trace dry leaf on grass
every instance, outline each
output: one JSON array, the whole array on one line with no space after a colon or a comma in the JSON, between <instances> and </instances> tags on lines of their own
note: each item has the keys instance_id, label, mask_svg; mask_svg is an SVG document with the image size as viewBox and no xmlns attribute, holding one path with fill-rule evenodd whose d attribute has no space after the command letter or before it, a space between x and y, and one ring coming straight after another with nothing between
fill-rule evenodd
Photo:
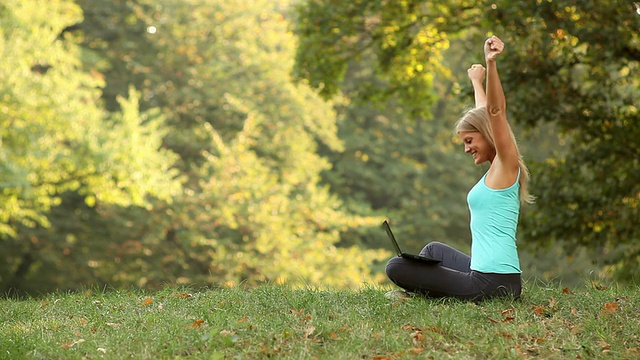
<instances>
[{"instance_id":1,"label":"dry leaf on grass","mask_svg":"<svg viewBox=\"0 0 640 360\"><path fill-rule=\"evenodd\" d=\"M311 326L305 330L304 333L304 338L309 338L313 333L316 329L315 326Z\"/></svg>"},{"instance_id":2,"label":"dry leaf on grass","mask_svg":"<svg viewBox=\"0 0 640 360\"><path fill-rule=\"evenodd\" d=\"M62 343L61 347L66 350L71 348L81 343L85 342L85 340L83 339L79 339L72 342L69 340L67 340L63 345Z\"/></svg>"},{"instance_id":3,"label":"dry leaf on grass","mask_svg":"<svg viewBox=\"0 0 640 360\"><path fill-rule=\"evenodd\" d=\"M606 303L603 305L603 310L610 312L616 312L618 308L618 302L614 302L616 301L612 302Z\"/></svg>"},{"instance_id":4,"label":"dry leaf on grass","mask_svg":"<svg viewBox=\"0 0 640 360\"><path fill-rule=\"evenodd\" d=\"M532 306L533 312L537 315L541 316L545 315L546 311L544 307L545 306L541 306L536 305Z\"/></svg>"},{"instance_id":5,"label":"dry leaf on grass","mask_svg":"<svg viewBox=\"0 0 640 360\"><path fill-rule=\"evenodd\" d=\"M179 298L190 298L194 295L187 293L182 293L174 292L172 295Z\"/></svg>"}]
</instances>

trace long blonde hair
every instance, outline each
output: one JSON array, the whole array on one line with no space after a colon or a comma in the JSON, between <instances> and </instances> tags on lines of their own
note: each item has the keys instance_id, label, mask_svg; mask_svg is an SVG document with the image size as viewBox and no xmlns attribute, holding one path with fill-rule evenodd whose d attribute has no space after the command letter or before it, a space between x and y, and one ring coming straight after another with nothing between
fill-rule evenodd
<instances>
[{"instance_id":1,"label":"long blonde hair","mask_svg":"<svg viewBox=\"0 0 640 360\"><path fill-rule=\"evenodd\" d=\"M485 137L494 150L495 148L495 143L486 107L477 107L467 111L455 124L455 132L458 133L465 131L470 132L478 132ZM530 174L526 165L520 153L514 134L510 127L509 128L510 135L516 145L516 149L518 154L520 174L519 179L520 190L519 191L519 196L521 204L532 204L536 198L528 192L528 183L530 178Z\"/></svg>"}]
</instances>

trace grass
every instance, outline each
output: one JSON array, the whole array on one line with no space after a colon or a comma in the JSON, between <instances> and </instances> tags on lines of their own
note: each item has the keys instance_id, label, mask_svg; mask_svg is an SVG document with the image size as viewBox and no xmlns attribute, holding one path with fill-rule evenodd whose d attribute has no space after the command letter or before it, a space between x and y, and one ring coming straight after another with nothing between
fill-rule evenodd
<instances>
[{"instance_id":1,"label":"grass","mask_svg":"<svg viewBox=\"0 0 640 360\"><path fill-rule=\"evenodd\" d=\"M569 290L563 287L526 283L523 297L520 301L492 300L477 304L453 300L432 300L421 298L388 301L384 295L386 288L372 287L354 291L340 290L292 289L284 286L266 285L255 288L226 288L197 290L170 288L152 293L137 291L87 291L76 293L61 293L23 300L0 298L0 358L13 359L182 359L262 359L271 357L281 359L547 359L583 358L631 359L640 357L640 289L636 287L586 287Z\"/></svg>"}]
</instances>

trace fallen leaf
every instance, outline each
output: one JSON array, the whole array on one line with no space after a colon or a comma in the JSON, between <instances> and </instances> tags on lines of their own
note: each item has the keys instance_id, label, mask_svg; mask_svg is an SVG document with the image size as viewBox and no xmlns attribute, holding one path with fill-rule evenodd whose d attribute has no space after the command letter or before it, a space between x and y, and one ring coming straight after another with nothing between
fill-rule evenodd
<instances>
[{"instance_id":1,"label":"fallen leaf","mask_svg":"<svg viewBox=\"0 0 640 360\"><path fill-rule=\"evenodd\" d=\"M148 298L144 300L142 305L145 306L146 306L150 305L153 301L153 299L152 298Z\"/></svg>"},{"instance_id":2,"label":"fallen leaf","mask_svg":"<svg viewBox=\"0 0 640 360\"><path fill-rule=\"evenodd\" d=\"M534 305L532 308L535 314L541 316L545 314L546 312L546 311L543 306L540 306Z\"/></svg>"},{"instance_id":3,"label":"fallen leaf","mask_svg":"<svg viewBox=\"0 0 640 360\"><path fill-rule=\"evenodd\" d=\"M521 345L516 345L515 349L517 354L520 356L524 355L523 354L521 347Z\"/></svg>"},{"instance_id":4,"label":"fallen leaf","mask_svg":"<svg viewBox=\"0 0 640 360\"><path fill-rule=\"evenodd\" d=\"M566 286L563 290L563 294L572 294L571 290L567 287Z\"/></svg>"},{"instance_id":5,"label":"fallen leaf","mask_svg":"<svg viewBox=\"0 0 640 360\"><path fill-rule=\"evenodd\" d=\"M418 327L414 326L409 323L405 323L403 326L403 329L406 330L418 331L422 331L422 329Z\"/></svg>"},{"instance_id":6,"label":"fallen leaf","mask_svg":"<svg viewBox=\"0 0 640 360\"><path fill-rule=\"evenodd\" d=\"M68 340L64 343L66 344L61 345L62 348L66 350L71 348L81 343L85 342L85 340L83 339L78 339L78 340L71 342Z\"/></svg>"},{"instance_id":7,"label":"fallen leaf","mask_svg":"<svg viewBox=\"0 0 640 360\"><path fill-rule=\"evenodd\" d=\"M175 292L174 291L173 296L181 298L190 298L194 295L187 293L181 293Z\"/></svg>"},{"instance_id":8,"label":"fallen leaf","mask_svg":"<svg viewBox=\"0 0 640 360\"><path fill-rule=\"evenodd\" d=\"M419 331L415 331L412 335L413 340L414 344L416 344L423 341L425 338L425 337L421 330Z\"/></svg>"},{"instance_id":9,"label":"fallen leaf","mask_svg":"<svg viewBox=\"0 0 640 360\"><path fill-rule=\"evenodd\" d=\"M502 320L501 321L490 317L486 317L493 323L496 323L513 321L516 318L514 317L506 317Z\"/></svg>"},{"instance_id":10,"label":"fallen leaf","mask_svg":"<svg viewBox=\"0 0 640 360\"><path fill-rule=\"evenodd\" d=\"M601 352L605 353L610 351L612 346L605 341L601 339L599 345L601 348Z\"/></svg>"},{"instance_id":11,"label":"fallen leaf","mask_svg":"<svg viewBox=\"0 0 640 360\"><path fill-rule=\"evenodd\" d=\"M292 310L289 310L290 313L296 315L296 316L300 316L304 314L304 309L298 310L290 309Z\"/></svg>"},{"instance_id":12,"label":"fallen leaf","mask_svg":"<svg viewBox=\"0 0 640 360\"><path fill-rule=\"evenodd\" d=\"M509 314L514 312L515 310L513 308L509 308L509 309L502 310L501 313L503 315Z\"/></svg>"},{"instance_id":13,"label":"fallen leaf","mask_svg":"<svg viewBox=\"0 0 640 360\"><path fill-rule=\"evenodd\" d=\"M571 310L571 314L574 315L578 315L579 313L577 309L576 308L572 308Z\"/></svg>"},{"instance_id":14,"label":"fallen leaf","mask_svg":"<svg viewBox=\"0 0 640 360\"><path fill-rule=\"evenodd\" d=\"M603 306L603 310L610 312L616 312L618 308L618 303L616 302L608 302L610 303L605 303Z\"/></svg>"},{"instance_id":15,"label":"fallen leaf","mask_svg":"<svg viewBox=\"0 0 640 360\"><path fill-rule=\"evenodd\" d=\"M443 329L437 326L431 326L427 328L427 330L440 334L442 334L444 332Z\"/></svg>"},{"instance_id":16,"label":"fallen leaf","mask_svg":"<svg viewBox=\"0 0 640 360\"><path fill-rule=\"evenodd\" d=\"M312 333L316 330L315 326L311 326L305 330L304 335L303 337L306 338L310 337Z\"/></svg>"},{"instance_id":17,"label":"fallen leaf","mask_svg":"<svg viewBox=\"0 0 640 360\"><path fill-rule=\"evenodd\" d=\"M409 348L409 353L414 354L412 355L416 355L421 353L426 349L422 348L411 348L410 350Z\"/></svg>"},{"instance_id":18,"label":"fallen leaf","mask_svg":"<svg viewBox=\"0 0 640 360\"><path fill-rule=\"evenodd\" d=\"M196 328L200 328L204 322L204 320L202 319L197 319L199 320L195 320L192 324L192 327Z\"/></svg>"},{"instance_id":19,"label":"fallen leaf","mask_svg":"<svg viewBox=\"0 0 640 360\"><path fill-rule=\"evenodd\" d=\"M547 340L543 338L539 337L536 337L531 339L533 343L537 343L541 344L546 342Z\"/></svg>"}]
</instances>

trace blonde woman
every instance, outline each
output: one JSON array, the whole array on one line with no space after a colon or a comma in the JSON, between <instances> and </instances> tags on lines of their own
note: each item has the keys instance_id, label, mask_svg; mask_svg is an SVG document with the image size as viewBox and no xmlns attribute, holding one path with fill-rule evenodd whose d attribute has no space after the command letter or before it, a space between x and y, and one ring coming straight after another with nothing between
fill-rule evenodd
<instances>
[{"instance_id":1,"label":"blonde woman","mask_svg":"<svg viewBox=\"0 0 640 360\"><path fill-rule=\"evenodd\" d=\"M529 173L520 155L516 141L508 122L505 97L498 73L496 58L504 51L504 44L496 35L485 40L484 49L486 68L479 64L472 65L467 73L473 85L476 107L461 117L454 128L463 142L465 151L473 157L475 164L490 163L489 169L469 192L467 198L471 216L470 227L472 236L471 257L443 243L431 242L424 247L419 254L440 260L436 263L424 263L397 257L390 260L386 267L386 273L393 282L405 290L388 293L391 298L406 293L421 294L430 297L449 297L477 301L496 296L519 298L521 294L521 272L516 243L516 234L521 204L534 201L527 189ZM486 91L482 86L486 74Z\"/></svg>"}]
</instances>

